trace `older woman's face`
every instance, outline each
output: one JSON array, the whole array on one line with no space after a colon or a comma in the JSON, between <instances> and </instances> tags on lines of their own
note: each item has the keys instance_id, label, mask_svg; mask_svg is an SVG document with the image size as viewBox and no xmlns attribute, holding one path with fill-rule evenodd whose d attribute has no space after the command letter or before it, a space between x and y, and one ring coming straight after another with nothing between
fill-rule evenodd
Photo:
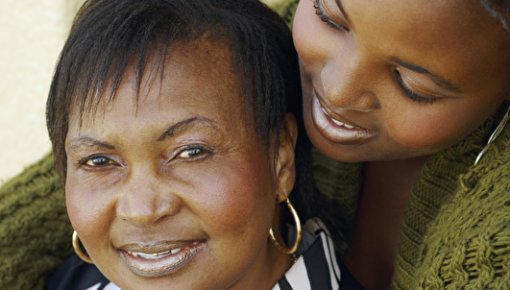
<instances>
[{"instance_id":1,"label":"older woman's face","mask_svg":"<svg viewBox=\"0 0 510 290\"><path fill-rule=\"evenodd\" d=\"M94 262L107 277L124 289L261 289L276 281L288 263L288 257L279 253L268 239L268 231L272 224L277 196L280 190L288 192L290 182L276 178L275 163L252 129L246 125L244 107L236 78L229 66L228 56L224 49L205 44L199 47L172 48L172 55L166 63L163 81L159 82L159 73L153 71L154 83L143 82L139 101L135 102L136 82L132 74L128 73L119 90L115 101L99 109L95 116L87 115L80 126L77 116L72 115L66 142L68 161L66 189L66 199L69 215L74 227Z\"/></svg>"},{"instance_id":2,"label":"older woman's face","mask_svg":"<svg viewBox=\"0 0 510 290\"><path fill-rule=\"evenodd\" d=\"M302 73L306 129L313 143L323 152L334 159L346 161L360 161L401 159L429 155L450 146L471 132L493 113L503 101L510 82L510 45L509 36L500 23L484 10L478 0L461 1L423 0L408 1L394 0L369 1L365 0L301 0L293 24L294 41L300 58Z\"/></svg>"}]
</instances>

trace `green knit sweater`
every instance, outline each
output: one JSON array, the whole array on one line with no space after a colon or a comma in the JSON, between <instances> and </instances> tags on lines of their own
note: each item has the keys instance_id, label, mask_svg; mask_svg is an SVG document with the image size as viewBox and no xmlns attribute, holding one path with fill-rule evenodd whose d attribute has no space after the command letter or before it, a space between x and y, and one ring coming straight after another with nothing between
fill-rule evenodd
<instances>
[{"instance_id":1,"label":"green knit sweater","mask_svg":"<svg viewBox=\"0 0 510 290\"><path fill-rule=\"evenodd\" d=\"M473 166L475 158L483 146L494 126L502 114L498 113L495 117L484 124L468 137L457 144L428 158L411 192L410 203L405 213L401 233L401 239L395 263L395 271L391 289L510 289L510 123L505 129L477 166ZM349 164L333 162L316 152L315 157L315 177L322 191L328 194L343 211L348 226L352 227L357 207L357 199L362 179L360 164Z\"/></svg>"},{"instance_id":2,"label":"green knit sweater","mask_svg":"<svg viewBox=\"0 0 510 290\"><path fill-rule=\"evenodd\" d=\"M392 289L510 289L510 149L510 123L477 166L472 165L500 114L498 114L459 143L429 158L412 190L409 207L406 211L401 232L401 241L397 255ZM66 215L63 193L57 176L54 170L51 156L47 156L5 184L0 189L0 290L42 289L45 275L71 253L71 228ZM361 165L334 162L317 153L315 157L315 172L320 188L339 204L340 211L347 215L346 223L352 226L357 206L357 198L361 182ZM275 0L274 4L278 12L290 20L296 4L293 0Z\"/></svg>"},{"instance_id":3,"label":"green knit sweater","mask_svg":"<svg viewBox=\"0 0 510 290\"><path fill-rule=\"evenodd\" d=\"M53 167L53 161L51 156L47 156L27 169L19 175L0 187L0 289L7 290L42 289L46 273L59 264L72 252L71 241L72 230L67 216L63 192L60 187L60 181Z\"/></svg>"}]
</instances>

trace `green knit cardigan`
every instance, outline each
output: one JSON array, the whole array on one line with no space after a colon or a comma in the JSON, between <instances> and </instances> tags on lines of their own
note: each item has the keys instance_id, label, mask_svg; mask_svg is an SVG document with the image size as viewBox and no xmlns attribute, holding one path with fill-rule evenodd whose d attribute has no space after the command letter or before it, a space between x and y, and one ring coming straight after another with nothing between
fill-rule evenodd
<instances>
[{"instance_id":1,"label":"green knit cardigan","mask_svg":"<svg viewBox=\"0 0 510 290\"><path fill-rule=\"evenodd\" d=\"M401 232L401 240L396 260L392 289L510 289L510 142L510 123L477 166L473 166L474 160L502 113L498 113L465 139L453 146L428 158L412 190L409 206L406 211ZM46 275L71 253L71 228L66 213L63 192L53 166L52 156L48 155L5 184L0 189L0 290L42 289ZM357 198L361 182L360 164L345 164L332 161L316 152L314 170L319 186L339 207L339 211L346 215L346 224L352 226L357 206ZM273 7L289 21L292 17L297 1L276 0Z\"/></svg>"},{"instance_id":2,"label":"green knit cardigan","mask_svg":"<svg viewBox=\"0 0 510 290\"><path fill-rule=\"evenodd\" d=\"M394 275L391 289L510 289L510 123L505 129L481 160L477 167L472 164L503 113L499 112L469 136L455 145L428 158L411 191L410 203L405 212L401 233L401 239L396 258ZM319 186L338 206L345 216L348 227L352 228L357 206L358 195L362 179L360 164L344 164L331 161L316 152L314 172Z\"/></svg>"}]
</instances>

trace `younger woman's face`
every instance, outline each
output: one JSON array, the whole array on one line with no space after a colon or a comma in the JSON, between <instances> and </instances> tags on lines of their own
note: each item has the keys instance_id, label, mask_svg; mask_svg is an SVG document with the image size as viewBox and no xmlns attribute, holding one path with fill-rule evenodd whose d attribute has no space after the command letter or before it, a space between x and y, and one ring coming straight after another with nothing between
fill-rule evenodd
<instances>
[{"instance_id":1,"label":"younger woman's face","mask_svg":"<svg viewBox=\"0 0 510 290\"><path fill-rule=\"evenodd\" d=\"M288 257L280 253L268 239L268 232L272 224L278 193L289 193L293 183L293 164L273 160L253 129L247 125L245 112L237 79L230 67L228 53L212 44L203 43L198 46L173 47L165 66L165 74L161 82L150 64L145 75L152 75L154 81L143 80L139 100L136 102L136 81L132 72L126 75L113 102L99 107L96 115L86 114L81 125L77 112L72 113L66 143L67 162L66 201L70 219L88 253L105 276L124 289L264 289L277 281L288 265ZM283 156L293 159L293 152L287 152Z\"/></svg>"},{"instance_id":2,"label":"younger woman's face","mask_svg":"<svg viewBox=\"0 0 510 290\"><path fill-rule=\"evenodd\" d=\"M293 26L294 42L300 58L303 86L305 123L307 131L315 146L332 158L343 161L365 161L402 159L430 155L452 145L471 132L492 114L505 98L510 82L510 37L499 22L483 9L478 0L458 1L426 0L407 1L395 0L300 0Z\"/></svg>"}]
</instances>

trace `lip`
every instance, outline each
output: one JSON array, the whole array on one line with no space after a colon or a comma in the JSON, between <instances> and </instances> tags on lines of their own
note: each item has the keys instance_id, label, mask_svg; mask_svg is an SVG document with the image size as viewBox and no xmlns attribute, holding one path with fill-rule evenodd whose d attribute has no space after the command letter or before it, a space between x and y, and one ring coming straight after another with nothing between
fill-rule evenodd
<instances>
[{"instance_id":1,"label":"lip","mask_svg":"<svg viewBox=\"0 0 510 290\"><path fill-rule=\"evenodd\" d=\"M356 124L344 118L332 117L326 108L322 106L318 94L315 89L313 89L312 100L312 108L311 112L313 121L320 134L325 138L335 143L346 145L353 145L362 143L374 137L375 133Z\"/></svg>"},{"instance_id":2,"label":"lip","mask_svg":"<svg viewBox=\"0 0 510 290\"><path fill-rule=\"evenodd\" d=\"M193 261L200 252L204 249L206 245L204 241L166 241L153 244L128 244L118 248L122 260L126 265L134 274L145 277L161 277L176 272Z\"/></svg>"}]
</instances>

